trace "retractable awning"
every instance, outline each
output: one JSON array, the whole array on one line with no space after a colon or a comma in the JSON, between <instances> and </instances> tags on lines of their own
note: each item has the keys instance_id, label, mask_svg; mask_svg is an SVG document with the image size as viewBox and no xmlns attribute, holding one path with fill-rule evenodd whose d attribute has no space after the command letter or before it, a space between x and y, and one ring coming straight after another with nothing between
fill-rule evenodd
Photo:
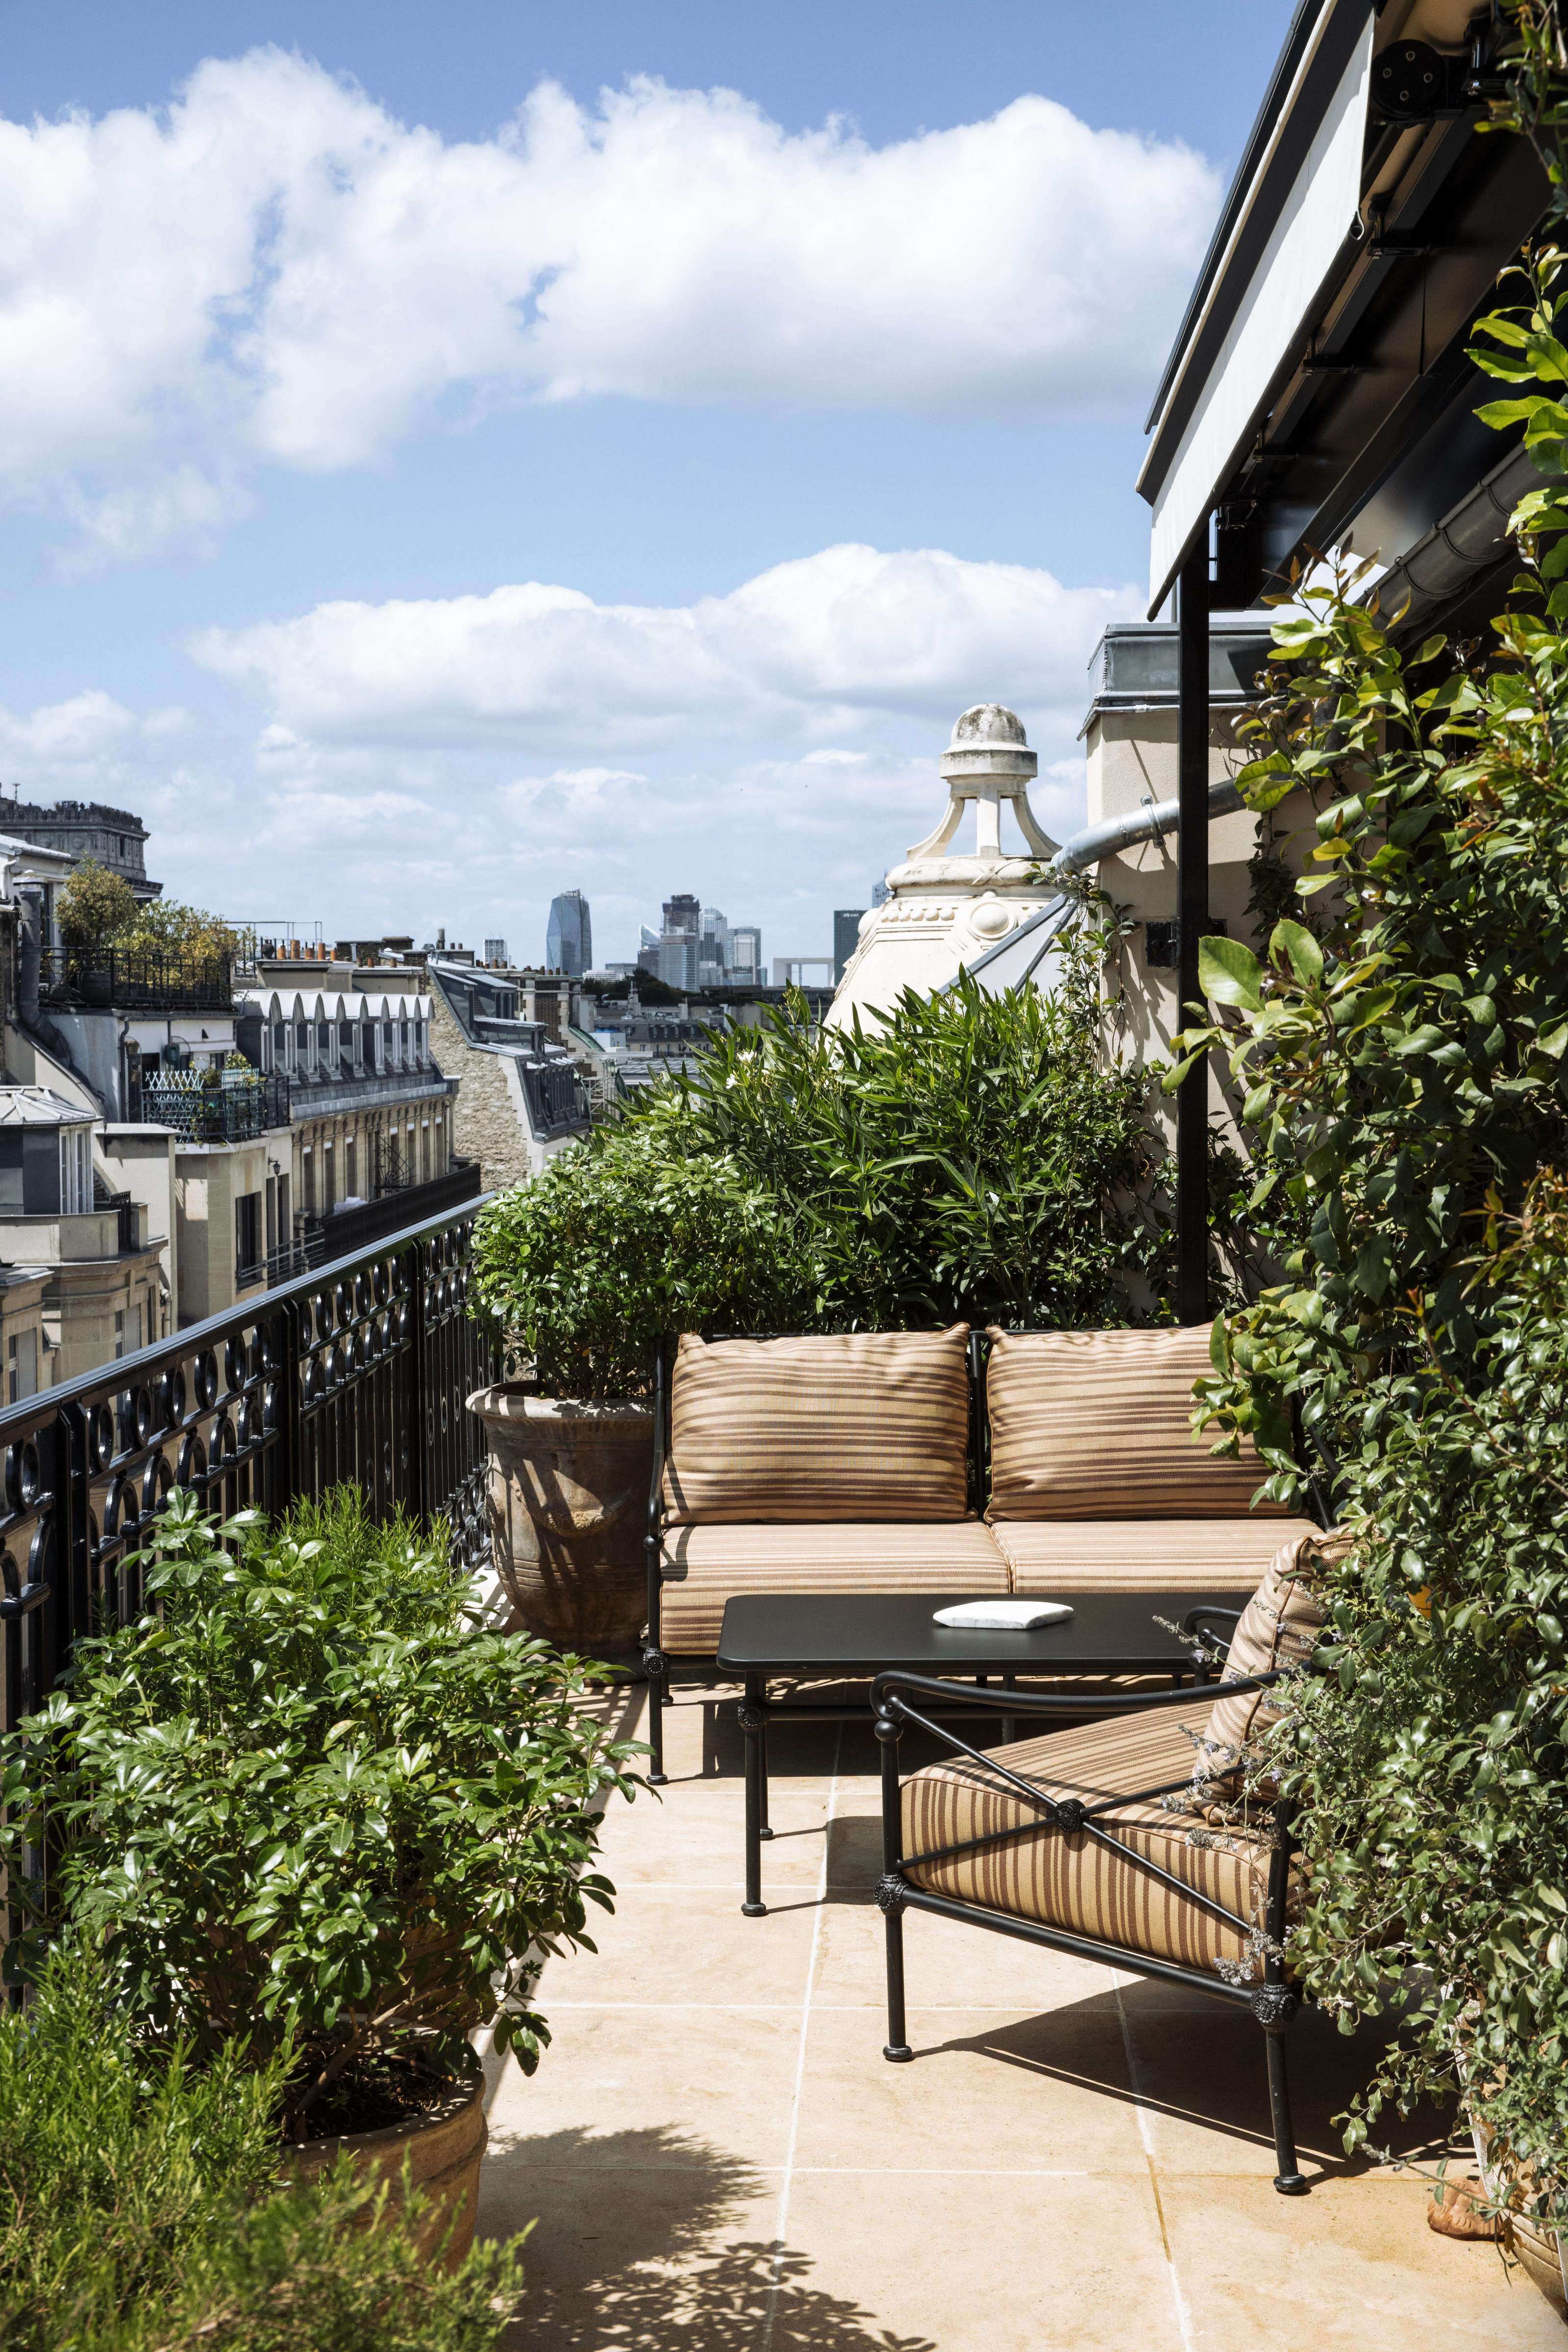
<instances>
[{"instance_id":1,"label":"retractable awning","mask_svg":"<svg viewBox=\"0 0 1568 2352\"><path fill-rule=\"evenodd\" d=\"M1360 210L1373 47L1373 0L1308 0L1298 16L1208 257L1151 420L1153 440L1138 488L1152 505L1150 614L1163 606L1188 551L1257 433L1283 376L1292 370L1348 245L1362 238Z\"/></svg>"}]
</instances>

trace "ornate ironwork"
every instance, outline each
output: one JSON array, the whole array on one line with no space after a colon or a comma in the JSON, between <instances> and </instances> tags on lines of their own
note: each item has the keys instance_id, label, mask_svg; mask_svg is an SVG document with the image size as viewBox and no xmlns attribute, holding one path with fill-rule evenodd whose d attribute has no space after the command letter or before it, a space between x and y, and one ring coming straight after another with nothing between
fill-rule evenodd
<instances>
[{"instance_id":1,"label":"ornate ironwork","mask_svg":"<svg viewBox=\"0 0 1568 2352\"><path fill-rule=\"evenodd\" d=\"M881 1874L877 1881L875 1895L878 1906L886 1915L896 1915L901 1913L906 1904L909 1891L906 1880L900 1872L888 1872Z\"/></svg>"},{"instance_id":2,"label":"ornate ironwork","mask_svg":"<svg viewBox=\"0 0 1568 2352\"><path fill-rule=\"evenodd\" d=\"M77 1639L140 1605L133 1555L163 1496L175 1485L196 1490L225 1515L252 1506L274 1512L343 1483L358 1486L379 1518L403 1507L427 1523L446 1519L460 1559L478 1569L489 1560L482 1424L465 1409L468 1393L498 1375L489 1347L465 1312L475 1200L257 1297L247 1305L0 1412L0 1720L7 1727L41 1705Z\"/></svg>"}]
</instances>

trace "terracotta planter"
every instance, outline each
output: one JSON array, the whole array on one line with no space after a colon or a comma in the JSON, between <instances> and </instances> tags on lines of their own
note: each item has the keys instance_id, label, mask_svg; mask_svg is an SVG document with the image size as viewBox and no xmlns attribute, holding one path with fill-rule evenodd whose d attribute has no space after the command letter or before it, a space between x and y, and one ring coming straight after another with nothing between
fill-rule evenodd
<instances>
[{"instance_id":1,"label":"terracotta planter","mask_svg":"<svg viewBox=\"0 0 1568 2352\"><path fill-rule=\"evenodd\" d=\"M406 2156L410 2186L426 2201L414 2237L419 2254L427 2263L439 2257L447 2267L455 2268L468 2252L474 2236L480 2169L489 2133L483 2105L484 2080L477 2065L472 2079L454 2085L449 2096L414 2123L312 2141L289 2150L289 2169L306 2183L332 2167L346 2151L359 2174L379 2185L384 2179L390 2185L386 2210L396 2211L405 2206L404 2164Z\"/></svg>"},{"instance_id":2,"label":"terracotta planter","mask_svg":"<svg viewBox=\"0 0 1568 2352\"><path fill-rule=\"evenodd\" d=\"M623 1652L636 1645L646 1619L646 1512L652 1471L654 1434L651 1411L636 1402L587 1403L538 1397L518 1383L478 1391L468 1402L485 1423L489 1444L488 1501L495 1569L522 1629L565 1649Z\"/></svg>"}]
</instances>

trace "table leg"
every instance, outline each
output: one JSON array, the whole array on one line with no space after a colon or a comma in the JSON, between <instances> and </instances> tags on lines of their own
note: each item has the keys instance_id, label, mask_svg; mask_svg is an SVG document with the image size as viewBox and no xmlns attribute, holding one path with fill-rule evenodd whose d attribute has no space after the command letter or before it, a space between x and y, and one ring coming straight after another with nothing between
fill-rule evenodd
<instances>
[{"instance_id":1,"label":"table leg","mask_svg":"<svg viewBox=\"0 0 1568 2352\"><path fill-rule=\"evenodd\" d=\"M1015 1742L1016 1727L1016 1718L1005 1714L1002 1720L1003 1745L1009 1746ZM1016 1690L1017 1683L1016 1674L1009 1671L1003 1677L1005 1687Z\"/></svg>"},{"instance_id":2,"label":"table leg","mask_svg":"<svg viewBox=\"0 0 1568 2352\"><path fill-rule=\"evenodd\" d=\"M761 1889L761 1841L765 1803L765 1713L758 1685L748 1681L745 1696L738 1707L738 1720L744 1737L745 1800L745 1897L742 1906L743 1916L753 1917L766 1915Z\"/></svg>"},{"instance_id":3,"label":"table leg","mask_svg":"<svg viewBox=\"0 0 1568 2352\"><path fill-rule=\"evenodd\" d=\"M757 1696L756 1702L762 1719L756 1736L760 1758L759 1839L769 1842L773 1835L769 1818L769 1710L767 1701L767 1687L764 1683Z\"/></svg>"}]
</instances>

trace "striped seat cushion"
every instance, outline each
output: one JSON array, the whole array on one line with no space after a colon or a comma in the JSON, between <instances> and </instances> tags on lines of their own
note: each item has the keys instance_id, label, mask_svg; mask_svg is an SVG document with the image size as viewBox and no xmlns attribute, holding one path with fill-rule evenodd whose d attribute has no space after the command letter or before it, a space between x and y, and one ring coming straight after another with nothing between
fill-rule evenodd
<instances>
[{"instance_id":1,"label":"striped seat cushion","mask_svg":"<svg viewBox=\"0 0 1568 2352\"><path fill-rule=\"evenodd\" d=\"M988 1519L1215 1518L1246 1512L1266 1473L1248 1440L1237 1461L1213 1455L1214 1433L1194 1434L1190 1425L1194 1381L1211 1372L1208 1324L1202 1327L1011 1335L994 1329L985 1382L992 1461ZM1261 1503L1257 1509L1279 1516L1282 1507Z\"/></svg>"},{"instance_id":2,"label":"striped seat cushion","mask_svg":"<svg viewBox=\"0 0 1568 2352\"><path fill-rule=\"evenodd\" d=\"M722 1525L670 1528L666 1540L661 1614L661 1646L677 1654L707 1654L716 1651L725 1601L741 1595L790 1592L855 1593L959 1592L978 1596L1008 1591L1007 1568L986 1529L975 1519L939 1524Z\"/></svg>"},{"instance_id":3,"label":"striped seat cushion","mask_svg":"<svg viewBox=\"0 0 1568 2352\"><path fill-rule=\"evenodd\" d=\"M1304 1664L1315 1648L1327 1614L1320 1593L1330 1559L1342 1554L1349 1538L1310 1529L1279 1547L1234 1631L1222 1684ZM1198 1756L1195 1778L1200 1789L1234 1790L1240 1783L1244 1756L1261 1733L1279 1718L1280 1706L1268 1691L1221 1696L1214 1706Z\"/></svg>"},{"instance_id":4,"label":"striped seat cushion","mask_svg":"<svg viewBox=\"0 0 1568 2352\"><path fill-rule=\"evenodd\" d=\"M669 1454L665 1478L666 1516L674 1524L959 1520L966 1514L969 1430L968 1326L960 1324L945 1331L708 1342L689 1334L681 1338L673 1373Z\"/></svg>"},{"instance_id":5,"label":"striped seat cushion","mask_svg":"<svg viewBox=\"0 0 1568 2352\"><path fill-rule=\"evenodd\" d=\"M1208 1519L996 1520L990 1529L1011 1570L1014 1591L1021 1594L1168 1590L1252 1595L1282 1538L1310 1537L1315 1531L1307 1520L1253 1516Z\"/></svg>"},{"instance_id":6,"label":"striped seat cushion","mask_svg":"<svg viewBox=\"0 0 1568 2352\"><path fill-rule=\"evenodd\" d=\"M1204 1843L1202 1817L1163 1808L1158 1797L1131 1798L1103 1825L1131 1854L1116 1852L1084 1830L1069 1834L1042 1824L1027 1802L981 1766L958 1759L925 1769L903 1784L904 1874L914 1885L1202 1970L1223 1959L1261 1975L1251 1933L1214 1916L1183 1891L1195 1888L1257 1928L1264 1924L1269 1863L1267 1836L1230 1828ZM1139 1790L1191 1783L1196 1737L1201 1737L1207 1711L1195 1693L1192 1715L1177 1706L1069 1729L991 1751L1015 1772L1055 1796L1077 1795L1089 1802ZM999 1832L1016 1832L977 1850L921 1863L918 1856ZM1143 1854L1180 1883L1169 1888L1131 1857Z\"/></svg>"}]
</instances>

